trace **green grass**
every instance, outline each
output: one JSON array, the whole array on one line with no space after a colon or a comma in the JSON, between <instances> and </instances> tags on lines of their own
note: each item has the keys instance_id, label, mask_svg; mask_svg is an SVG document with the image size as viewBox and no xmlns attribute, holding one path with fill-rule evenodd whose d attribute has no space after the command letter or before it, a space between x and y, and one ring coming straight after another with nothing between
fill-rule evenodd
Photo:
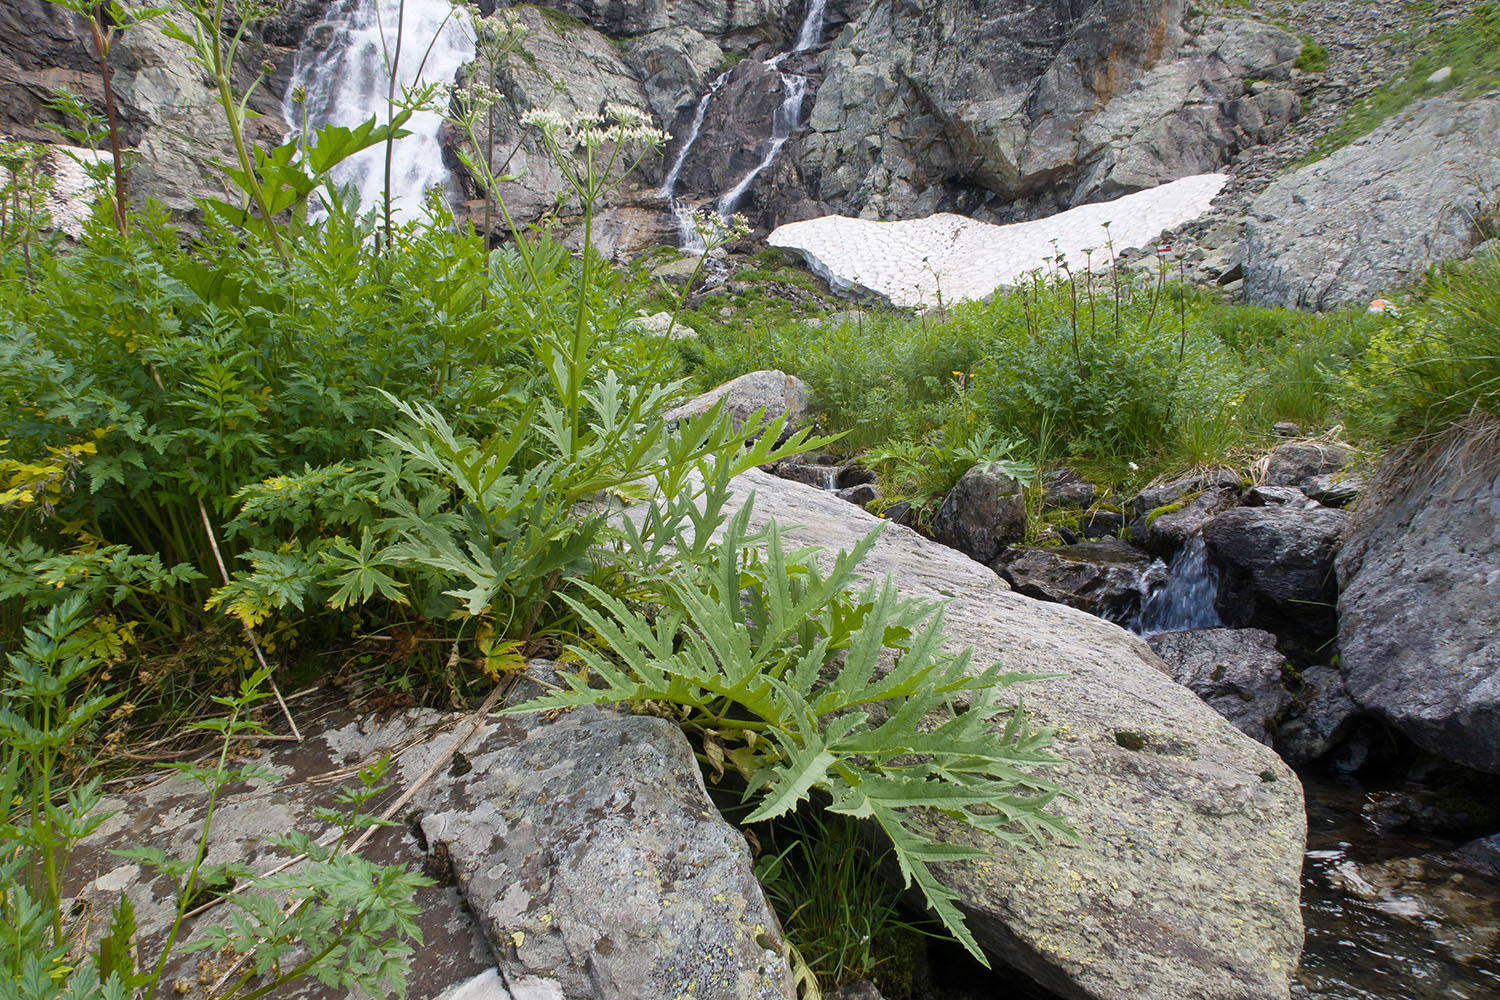
<instances>
[{"instance_id":1,"label":"green grass","mask_svg":"<svg viewBox=\"0 0 1500 1000\"><path fill-rule=\"evenodd\" d=\"M1423 42L1424 53L1416 58L1404 72L1355 104L1340 123L1319 139L1302 163L1309 163L1325 157L1375 130L1386 119L1416 100L1452 91L1462 97L1473 97L1500 84L1500 5L1486 3L1459 23L1434 30ZM1438 84L1427 83L1431 74L1446 66L1452 66L1452 76Z\"/></svg>"}]
</instances>

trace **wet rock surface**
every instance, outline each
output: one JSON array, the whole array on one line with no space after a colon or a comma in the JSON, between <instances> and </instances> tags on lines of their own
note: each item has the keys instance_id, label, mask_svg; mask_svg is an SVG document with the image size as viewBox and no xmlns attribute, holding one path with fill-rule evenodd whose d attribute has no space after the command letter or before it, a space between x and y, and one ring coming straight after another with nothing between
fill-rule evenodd
<instances>
[{"instance_id":1,"label":"wet rock surface","mask_svg":"<svg viewBox=\"0 0 1500 1000\"><path fill-rule=\"evenodd\" d=\"M1273 744L1284 760L1295 767L1320 759L1336 748L1342 740L1352 732L1363 712L1348 694L1340 672L1334 667L1319 665L1302 670L1294 695L1295 702L1286 717L1276 729Z\"/></svg>"},{"instance_id":2,"label":"wet rock surface","mask_svg":"<svg viewBox=\"0 0 1500 1000\"><path fill-rule=\"evenodd\" d=\"M1281 680L1287 660L1276 649L1276 636L1260 630L1214 628L1156 634L1147 639L1149 645L1167 664L1175 680L1191 690L1248 736L1269 746L1279 718L1293 703Z\"/></svg>"},{"instance_id":3,"label":"wet rock surface","mask_svg":"<svg viewBox=\"0 0 1500 1000\"><path fill-rule=\"evenodd\" d=\"M1060 603L1112 621L1127 620L1137 612L1152 560L1149 556L1122 541L1110 540L1049 547L1013 547L1006 550L993 566L1016 592L1036 599Z\"/></svg>"}]
</instances>

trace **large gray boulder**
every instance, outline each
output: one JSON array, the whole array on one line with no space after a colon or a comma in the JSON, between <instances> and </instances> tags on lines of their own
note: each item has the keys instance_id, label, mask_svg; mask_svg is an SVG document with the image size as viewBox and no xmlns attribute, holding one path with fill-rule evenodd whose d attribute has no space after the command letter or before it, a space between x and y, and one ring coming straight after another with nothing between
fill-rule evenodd
<instances>
[{"instance_id":1,"label":"large gray boulder","mask_svg":"<svg viewBox=\"0 0 1500 1000\"><path fill-rule=\"evenodd\" d=\"M1170 668L1174 679L1190 689L1242 732L1268 746L1279 719L1294 701L1283 685L1282 672L1288 661L1276 649L1276 636L1258 629L1207 628L1152 635L1146 641Z\"/></svg>"},{"instance_id":2,"label":"large gray boulder","mask_svg":"<svg viewBox=\"0 0 1500 1000\"><path fill-rule=\"evenodd\" d=\"M1267 456L1266 485L1278 487L1301 487L1314 477L1336 473L1349 461L1351 454L1348 448L1334 443L1314 441L1292 441L1278 446Z\"/></svg>"},{"instance_id":3,"label":"large gray boulder","mask_svg":"<svg viewBox=\"0 0 1500 1000\"><path fill-rule=\"evenodd\" d=\"M1351 696L1368 710L1383 717L1421 747L1467 767L1500 774L1500 483L1493 440L1480 426L1467 438L1459 435L1425 461L1388 467L1338 559L1340 664Z\"/></svg>"},{"instance_id":4,"label":"large gray boulder","mask_svg":"<svg viewBox=\"0 0 1500 1000\"><path fill-rule=\"evenodd\" d=\"M1373 296L1403 288L1437 262L1464 257L1482 238L1475 224L1475 205L1500 187L1500 162L1494 155L1494 136L1500 132L1500 97L1494 94L1468 101L1449 95L1420 101L1394 115L1366 137L1271 184L1250 206L1243 255L1246 296L1257 304L1318 309L1368 302Z\"/></svg>"},{"instance_id":5,"label":"large gray boulder","mask_svg":"<svg viewBox=\"0 0 1500 1000\"><path fill-rule=\"evenodd\" d=\"M933 535L938 542L956 549L981 563L991 564L1007 547L1025 538L1027 517L1026 504L1021 483L1003 471L999 464L977 464L967 470L945 499L933 520Z\"/></svg>"},{"instance_id":6,"label":"large gray boulder","mask_svg":"<svg viewBox=\"0 0 1500 1000\"><path fill-rule=\"evenodd\" d=\"M706 795L691 748L675 724L591 709L548 720L535 716L492 717L456 749L453 717L422 710L337 718L299 743L270 743L257 761L271 778L232 786L219 798L206 862L237 862L265 871L286 857L264 841L295 829L317 837L329 831L314 810L334 806L340 772L352 783L355 767L392 755L387 781L404 792L437 760L444 765L398 817L402 825L380 829L360 853L372 860L418 868L441 884L418 890L423 943L409 959L410 996L435 997L443 993L496 1000L599 998L672 1000L688 993L725 1000L794 998L776 921L755 881L745 841L716 811ZM122 892L130 894L141 929L142 955L154 956L177 907L168 883L107 851L144 844L190 859L207 800L195 782L151 777L143 787L108 796L102 807L112 814L71 858L69 892L101 914ZM305 982L292 996L343 999L348 990ZM194 974L199 955L188 955L167 969L166 984ZM184 935L229 918L221 907L190 921Z\"/></svg>"},{"instance_id":7,"label":"large gray boulder","mask_svg":"<svg viewBox=\"0 0 1500 1000\"><path fill-rule=\"evenodd\" d=\"M1043 603L1008 591L990 569L952 554L906 528L888 524L864 566L872 576L892 575L903 595L945 601L950 647L973 646L975 663L1003 662L1009 669L1062 675L1024 686L1025 705L1036 723L1059 728L1054 748L1063 761L1048 773L1074 794L1054 806L1079 833L1079 842L1028 854L967 831L943 828L954 839L979 844L988 856L982 860L941 866L940 876L957 891L976 937L997 961L1020 969L1063 998L1098 1000L1237 1000L1286 997L1303 939L1298 888L1306 826L1300 782L1273 752L1235 730L1189 691L1174 683L1144 642L1119 627L1062 605ZM849 547L882 522L829 494L753 470L733 483L739 502L755 492L752 529L770 519L797 527L793 537L834 551Z\"/></svg>"},{"instance_id":8,"label":"large gray boulder","mask_svg":"<svg viewBox=\"0 0 1500 1000\"><path fill-rule=\"evenodd\" d=\"M1284 506L1236 507L1206 524L1203 534L1209 560L1221 573L1215 606L1226 625L1265 629L1309 652L1319 649L1333 637L1336 629L1335 603L1338 593L1333 561L1351 519L1347 512L1325 508L1297 509Z\"/></svg>"},{"instance_id":9,"label":"large gray boulder","mask_svg":"<svg viewBox=\"0 0 1500 1000\"><path fill-rule=\"evenodd\" d=\"M1285 102L1249 95L1246 79L1286 78L1301 45L1285 31L1248 21L1191 19L1185 32L1183 0L1096 0L1080 3L995 0L878 0L832 45L810 123L802 169L810 195L837 213L872 218L917 217L940 211L972 212L993 195L1001 202L1042 195L1054 208L1143 189L1221 167L1236 150L1274 134L1292 115Z\"/></svg>"},{"instance_id":10,"label":"large gray boulder","mask_svg":"<svg viewBox=\"0 0 1500 1000\"><path fill-rule=\"evenodd\" d=\"M796 427L804 421L809 411L809 395L806 385L800 379L777 370L761 370L742 375L672 409L662 418L668 422L675 422L701 415L721 402L732 423L738 426L762 409L767 420L785 415L788 427Z\"/></svg>"}]
</instances>

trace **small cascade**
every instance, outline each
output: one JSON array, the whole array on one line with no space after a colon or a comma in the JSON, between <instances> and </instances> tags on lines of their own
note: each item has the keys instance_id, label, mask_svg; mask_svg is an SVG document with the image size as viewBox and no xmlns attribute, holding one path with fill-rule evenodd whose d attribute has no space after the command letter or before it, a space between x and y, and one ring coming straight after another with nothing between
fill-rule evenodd
<instances>
[{"instance_id":1,"label":"small cascade","mask_svg":"<svg viewBox=\"0 0 1500 1000\"><path fill-rule=\"evenodd\" d=\"M660 189L660 196L667 200L671 211L677 222L681 248L687 251L701 253L705 248L701 237L692 223L692 208L688 201L675 197L675 190L687 157L701 130L711 100L728 78L731 71L727 70L715 79L697 105L696 112L685 139Z\"/></svg>"},{"instance_id":2,"label":"small cascade","mask_svg":"<svg viewBox=\"0 0 1500 1000\"><path fill-rule=\"evenodd\" d=\"M1218 572L1207 561L1205 544L1201 532L1193 535L1175 555L1166 570L1166 583L1151 587L1149 582L1154 575L1149 571L1143 579L1143 587L1151 588L1143 593L1138 614L1129 625L1131 630L1143 636L1190 629L1218 627L1223 625L1214 607L1218 583Z\"/></svg>"},{"instance_id":3,"label":"small cascade","mask_svg":"<svg viewBox=\"0 0 1500 1000\"><path fill-rule=\"evenodd\" d=\"M772 135L759 162L738 184L721 196L715 207L721 215L727 217L734 212L739 202L756 178L771 165L800 121L801 110L808 84L808 78L799 74L782 73L778 70L785 96L782 103L773 114ZM770 68L778 68L781 56L765 64Z\"/></svg>"},{"instance_id":4,"label":"small cascade","mask_svg":"<svg viewBox=\"0 0 1500 1000\"><path fill-rule=\"evenodd\" d=\"M400 59L396 69L397 91L432 81L445 88L454 81L461 65L474 59L474 47L449 0L403 0L388 0L361 0L331 7L325 23L334 29L332 42L320 51L304 49L298 53L284 105L286 119L299 129L305 114L309 131L327 123L352 127L374 117L385 120L390 81L387 54L395 55L400 23ZM426 190L441 185L453 199L456 194L451 176L442 159L440 114L421 110L404 126L411 134L394 142L391 169L392 214L404 219L419 216ZM385 187L385 147L382 143L345 161L332 173L336 184L355 186L362 210L380 203ZM291 96L300 89L306 92L304 105L296 106Z\"/></svg>"},{"instance_id":5,"label":"small cascade","mask_svg":"<svg viewBox=\"0 0 1500 1000\"><path fill-rule=\"evenodd\" d=\"M800 122L802 109L809 85L808 76L781 71L780 66L789 56L814 49L821 43L826 13L826 0L808 0L808 6L792 48L766 61L765 67L776 72L784 97L772 117L772 134L765 143L760 160L743 178L715 201L715 210L725 218L733 214L740 201L758 176L770 167ZM692 125L659 193L667 200L678 225L682 248L691 252L703 250L701 239L691 225L691 205L675 195L678 178L701 129L711 100L730 75L726 72L713 81L708 91L699 102Z\"/></svg>"}]
</instances>

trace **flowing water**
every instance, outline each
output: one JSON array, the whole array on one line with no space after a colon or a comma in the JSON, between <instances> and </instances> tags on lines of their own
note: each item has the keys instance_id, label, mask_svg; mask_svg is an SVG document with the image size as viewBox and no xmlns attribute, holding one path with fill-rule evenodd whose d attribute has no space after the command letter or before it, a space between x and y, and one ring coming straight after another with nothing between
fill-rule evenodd
<instances>
[{"instance_id":1,"label":"flowing water","mask_svg":"<svg viewBox=\"0 0 1500 1000\"><path fill-rule=\"evenodd\" d=\"M1350 781L1304 775L1309 817L1309 840L1302 881L1302 911L1306 929L1305 945L1292 996L1312 1000L1496 1000L1500 993L1500 883L1444 861L1441 854L1453 844L1424 840L1390 831L1378 831L1359 820L1364 791Z\"/></svg>"},{"instance_id":2,"label":"flowing water","mask_svg":"<svg viewBox=\"0 0 1500 1000\"><path fill-rule=\"evenodd\" d=\"M660 196L667 200L671 211L678 225L680 247L687 251L701 253L705 248L704 241L692 223L692 207L686 200L675 197L675 190L688 154L700 132L711 100L732 72L727 70L714 80L696 107L695 115L681 147L660 189Z\"/></svg>"},{"instance_id":3,"label":"flowing water","mask_svg":"<svg viewBox=\"0 0 1500 1000\"><path fill-rule=\"evenodd\" d=\"M766 61L765 66L776 73L783 100L772 115L772 134L761 146L760 158L754 167L715 200L715 210L725 218L732 215L747 191L758 177L771 166L800 122L802 109L810 81L806 75L783 71L779 68L789 56L816 48L821 43L826 14L826 0L810 0L792 48ZM676 185L683 166L700 132L711 101L729 75L725 73L715 80L698 104L693 122L661 189L677 221L682 249L691 251L702 250L702 242L691 224L691 207L686 199L676 197Z\"/></svg>"},{"instance_id":4,"label":"flowing water","mask_svg":"<svg viewBox=\"0 0 1500 1000\"><path fill-rule=\"evenodd\" d=\"M332 42L319 51L307 46L298 53L285 102L285 117L299 129L305 112L309 129L328 124L352 127L374 116L385 121L391 77L388 66L395 62L398 99L402 89L432 82L445 89L438 98L443 103L460 67L474 58L474 45L447 0L404 0L404 16L401 0L351 0L331 6L324 23L332 28ZM442 158L440 114L421 110L404 126L411 134L393 143L390 183L394 215L403 218L419 217L425 193L434 186L443 188L453 201L453 179ZM380 144L344 161L332 174L336 184L354 186L362 210L380 204L385 187L385 144ZM305 105L298 106L292 98L299 89L305 91ZM395 59L400 38L399 62Z\"/></svg>"},{"instance_id":5,"label":"flowing water","mask_svg":"<svg viewBox=\"0 0 1500 1000\"><path fill-rule=\"evenodd\" d=\"M1137 634L1144 636L1190 629L1219 627L1223 624L1214 607L1219 573L1208 563L1203 536L1198 532L1188 540L1165 568L1165 583L1160 583L1162 566L1159 561L1141 577L1141 597L1139 609L1131 620L1121 623Z\"/></svg>"}]
</instances>

